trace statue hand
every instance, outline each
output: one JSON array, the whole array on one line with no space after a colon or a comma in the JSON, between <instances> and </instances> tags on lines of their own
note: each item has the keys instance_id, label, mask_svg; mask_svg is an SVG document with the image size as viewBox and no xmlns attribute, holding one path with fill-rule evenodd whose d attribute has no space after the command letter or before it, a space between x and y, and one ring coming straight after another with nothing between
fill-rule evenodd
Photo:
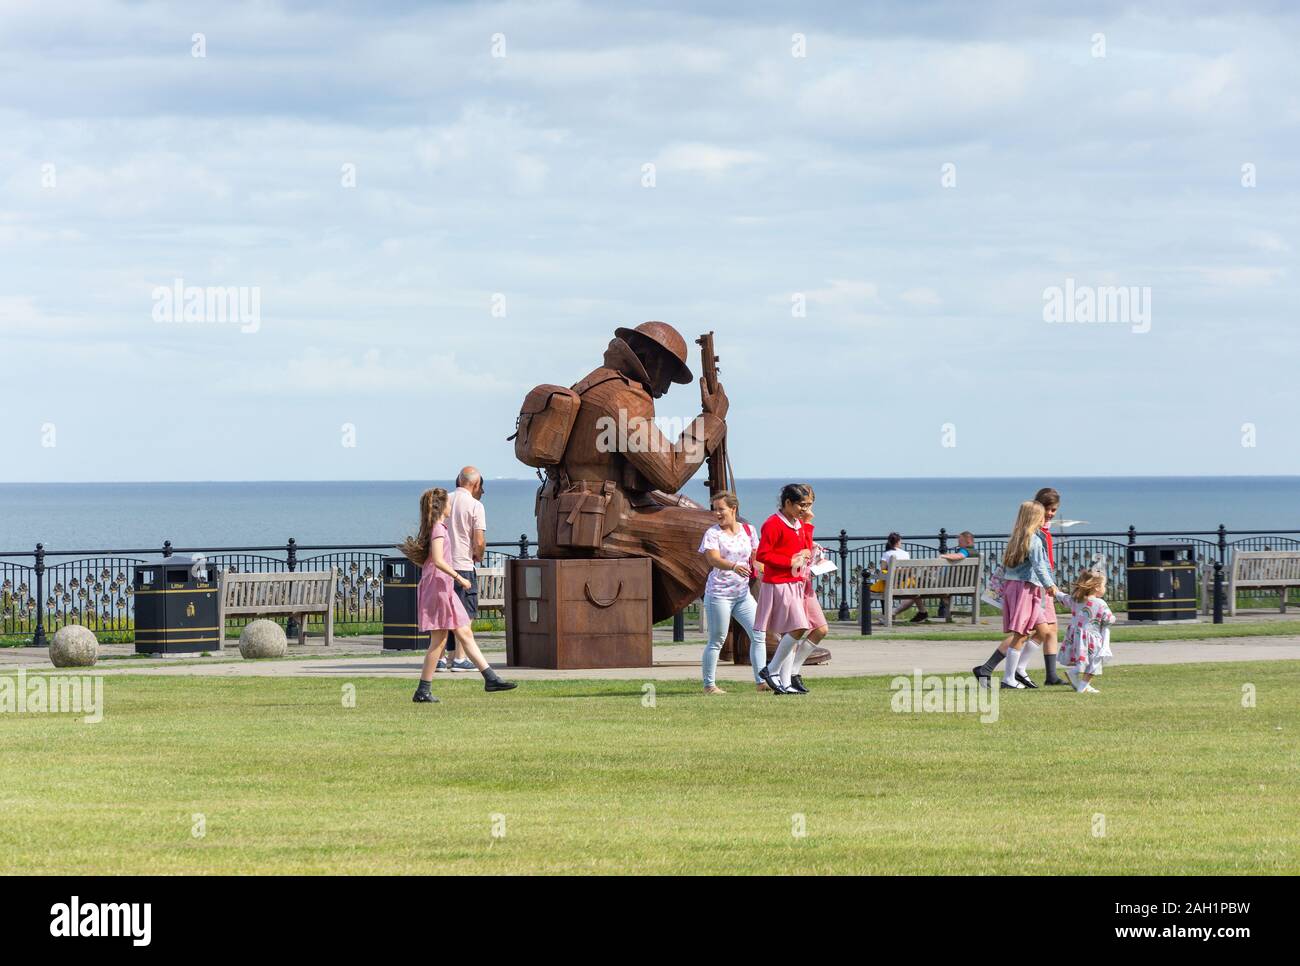
<instances>
[{"instance_id":1,"label":"statue hand","mask_svg":"<svg viewBox=\"0 0 1300 966\"><path fill-rule=\"evenodd\" d=\"M708 393L705 380L702 376L700 381L704 412L725 420L729 407L729 400L721 383L718 384L716 391L712 394Z\"/></svg>"}]
</instances>

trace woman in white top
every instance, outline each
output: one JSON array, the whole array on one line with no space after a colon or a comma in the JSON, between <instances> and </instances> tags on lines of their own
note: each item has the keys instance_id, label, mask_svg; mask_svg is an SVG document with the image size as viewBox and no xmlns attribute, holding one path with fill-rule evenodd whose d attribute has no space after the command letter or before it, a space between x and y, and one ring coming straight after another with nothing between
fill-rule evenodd
<instances>
[{"instance_id":1,"label":"woman in white top","mask_svg":"<svg viewBox=\"0 0 1300 966\"><path fill-rule=\"evenodd\" d=\"M765 690L758 673L766 665L766 651L753 626L756 603L749 590L755 551L759 541L758 533L753 527L738 520L738 500L734 493L723 491L713 495L711 506L718 523L706 530L699 548L712 567L707 580L704 599L709 635L702 659L703 686L706 694L721 694L726 692L717 686L715 678L718 657L733 618L750 637L750 657L758 690Z\"/></svg>"},{"instance_id":2,"label":"woman in white top","mask_svg":"<svg viewBox=\"0 0 1300 966\"><path fill-rule=\"evenodd\" d=\"M899 533L891 532L887 539L886 550L881 559L880 563L881 571L887 573L893 560L910 560L910 554L901 547L902 539ZM893 614L893 619L897 619L900 615L910 607L916 606L917 614L912 618L912 622L921 622L927 620L929 615L925 610L923 601L918 597L902 600L897 606Z\"/></svg>"}]
</instances>

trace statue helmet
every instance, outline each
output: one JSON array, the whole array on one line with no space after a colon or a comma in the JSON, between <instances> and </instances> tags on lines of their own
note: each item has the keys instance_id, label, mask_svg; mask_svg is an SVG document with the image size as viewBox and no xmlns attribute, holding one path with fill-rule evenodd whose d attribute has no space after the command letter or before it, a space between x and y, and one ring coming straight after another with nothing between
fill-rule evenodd
<instances>
[{"instance_id":1,"label":"statue helmet","mask_svg":"<svg viewBox=\"0 0 1300 966\"><path fill-rule=\"evenodd\" d=\"M694 380L687 363L687 348L685 340L673 326L660 321L646 321L632 329L618 327L614 335L628 342L630 336L637 335L649 340L664 350L675 359L677 364L671 378L674 383L687 384Z\"/></svg>"}]
</instances>

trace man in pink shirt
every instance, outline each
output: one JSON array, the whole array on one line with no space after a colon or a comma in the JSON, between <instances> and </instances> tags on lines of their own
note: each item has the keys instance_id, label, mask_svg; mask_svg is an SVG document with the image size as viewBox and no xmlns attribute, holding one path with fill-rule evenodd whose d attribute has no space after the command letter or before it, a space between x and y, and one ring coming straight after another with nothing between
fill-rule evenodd
<instances>
[{"instance_id":1,"label":"man in pink shirt","mask_svg":"<svg viewBox=\"0 0 1300 966\"><path fill-rule=\"evenodd\" d=\"M484 506L480 501L485 487L480 473L474 466L466 466L458 473L456 490L449 496L449 513L447 519L449 561L455 570L470 583L470 589L462 589L457 583L455 591L471 620L477 616L478 598L475 565L483 561L486 543L486 522ZM438 670L475 670L474 664L464 658L458 643L445 659L440 660Z\"/></svg>"}]
</instances>

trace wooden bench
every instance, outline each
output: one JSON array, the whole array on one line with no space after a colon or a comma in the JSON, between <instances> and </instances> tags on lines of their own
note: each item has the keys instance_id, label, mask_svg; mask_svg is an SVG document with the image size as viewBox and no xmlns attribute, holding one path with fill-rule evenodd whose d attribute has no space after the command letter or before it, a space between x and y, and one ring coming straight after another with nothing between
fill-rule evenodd
<instances>
[{"instance_id":1,"label":"wooden bench","mask_svg":"<svg viewBox=\"0 0 1300 966\"><path fill-rule=\"evenodd\" d=\"M1300 551L1234 551L1225 570L1224 590L1229 617L1237 614L1237 591L1243 589L1277 589L1280 596L1280 613L1286 613L1288 588L1300 587ZM1203 573L1202 613L1210 614L1213 604L1213 563Z\"/></svg>"},{"instance_id":2,"label":"wooden bench","mask_svg":"<svg viewBox=\"0 0 1300 966\"><path fill-rule=\"evenodd\" d=\"M505 567L493 567L491 568L476 568L476 572L479 608L493 608L504 612L505 604Z\"/></svg>"},{"instance_id":3,"label":"wooden bench","mask_svg":"<svg viewBox=\"0 0 1300 966\"><path fill-rule=\"evenodd\" d=\"M978 624L983 577L983 556L976 556L959 561L951 561L940 558L893 559L885 579L885 589L883 595L883 626L888 627L892 625L895 598L948 598L947 622L952 622L951 598L959 596L969 596L973 600L970 619L972 624Z\"/></svg>"},{"instance_id":4,"label":"wooden bench","mask_svg":"<svg viewBox=\"0 0 1300 966\"><path fill-rule=\"evenodd\" d=\"M226 619L232 616L259 616L277 614L287 614L296 617L299 626L298 645L306 644L306 614L320 614L324 616L326 645L333 644L336 571L322 571L255 573L220 573L219 578L219 610L218 625L223 643Z\"/></svg>"}]
</instances>

